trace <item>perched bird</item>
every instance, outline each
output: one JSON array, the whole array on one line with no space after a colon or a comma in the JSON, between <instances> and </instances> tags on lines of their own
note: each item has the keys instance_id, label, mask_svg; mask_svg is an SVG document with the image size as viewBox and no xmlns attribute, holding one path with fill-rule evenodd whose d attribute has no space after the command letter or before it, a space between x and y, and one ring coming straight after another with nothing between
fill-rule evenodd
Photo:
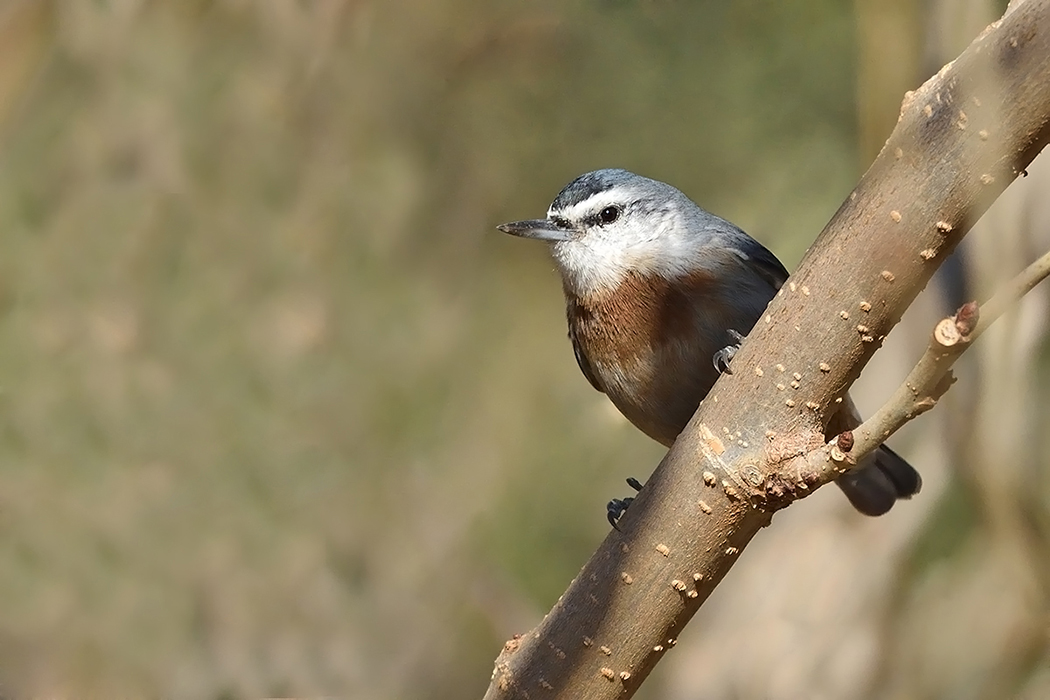
<instances>
[{"instance_id":1,"label":"perched bird","mask_svg":"<svg viewBox=\"0 0 1050 700\"><path fill-rule=\"evenodd\" d=\"M578 365L591 384L606 395L630 422L664 446L672 445L728 363L739 341L750 331L789 274L772 253L733 224L706 211L670 185L618 169L604 169L583 174L567 185L554 199L545 218L507 223L497 227L507 234L547 241L561 276L566 300L569 335ZM887 512L897 499L913 496L921 489L921 477L907 462L883 445L861 465L836 481L858 512L874 516ZM836 432L856 426L861 420L848 396L831 423Z\"/></svg>"}]
</instances>

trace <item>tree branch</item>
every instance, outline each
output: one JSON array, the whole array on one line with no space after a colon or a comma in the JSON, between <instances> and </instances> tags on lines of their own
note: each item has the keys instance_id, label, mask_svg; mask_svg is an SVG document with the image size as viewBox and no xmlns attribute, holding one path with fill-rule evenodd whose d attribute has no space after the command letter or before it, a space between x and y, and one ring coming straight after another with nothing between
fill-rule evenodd
<instances>
[{"instance_id":1,"label":"tree branch","mask_svg":"<svg viewBox=\"0 0 1050 700\"><path fill-rule=\"evenodd\" d=\"M1050 0L1025 0L980 35L964 53L904 100L898 124L879 156L832 220L734 357L734 374L721 377L620 523L624 531L611 533L536 630L508 642L497 661L487 698L628 698L677 639L677 635L773 513L835 476L828 471L805 472L798 459L826 449L828 458L845 446L825 446L824 430L838 403L892 327L975 220L1050 140Z\"/></svg>"}]
</instances>

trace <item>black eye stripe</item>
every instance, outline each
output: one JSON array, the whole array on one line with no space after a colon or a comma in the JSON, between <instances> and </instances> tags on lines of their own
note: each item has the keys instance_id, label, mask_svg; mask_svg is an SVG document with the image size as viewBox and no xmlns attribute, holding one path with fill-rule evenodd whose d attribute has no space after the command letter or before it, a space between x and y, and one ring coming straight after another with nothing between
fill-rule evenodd
<instances>
[{"instance_id":1,"label":"black eye stripe","mask_svg":"<svg viewBox=\"0 0 1050 700\"><path fill-rule=\"evenodd\" d=\"M585 227L608 225L617 221L621 218L626 210L634 208L645 200L636 200L625 203L610 204L578 220L578 225ZM548 218L561 228L571 228L572 224L566 217L556 214L551 214Z\"/></svg>"}]
</instances>

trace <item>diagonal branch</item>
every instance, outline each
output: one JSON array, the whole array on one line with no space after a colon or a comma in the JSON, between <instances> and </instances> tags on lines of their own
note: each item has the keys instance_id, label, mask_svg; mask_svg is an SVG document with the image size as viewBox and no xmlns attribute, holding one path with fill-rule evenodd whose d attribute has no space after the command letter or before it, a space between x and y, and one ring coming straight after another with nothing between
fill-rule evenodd
<instances>
[{"instance_id":1,"label":"diagonal branch","mask_svg":"<svg viewBox=\"0 0 1050 700\"><path fill-rule=\"evenodd\" d=\"M622 520L623 533L612 531L543 621L532 632L508 642L497 661L487 698L622 698L631 696L662 656L672 649L679 633L776 509L786 506L824 481L786 478L783 466L824 446L824 429L835 408L872 354L940 264L989 205L1050 140L1050 0L1023 0L981 34L960 56L903 101L899 123L879 155L734 357L734 374L721 377ZM738 611L743 624L751 611Z\"/></svg>"}]
</instances>

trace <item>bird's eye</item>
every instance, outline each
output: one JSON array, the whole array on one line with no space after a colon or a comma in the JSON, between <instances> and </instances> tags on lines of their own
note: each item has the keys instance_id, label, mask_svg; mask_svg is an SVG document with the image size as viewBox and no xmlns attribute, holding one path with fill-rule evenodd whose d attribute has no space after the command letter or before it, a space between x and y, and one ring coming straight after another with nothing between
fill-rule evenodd
<instances>
[{"instance_id":1,"label":"bird's eye","mask_svg":"<svg viewBox=\"0 0 1050 700\"><path fill-rule=\"evenodd\" d=\"M619 207L615 206L607 206L599 212L599 220L604 224L609 224L614 222L619 218L621 211Z\"/></svg>"}]
</instances>

